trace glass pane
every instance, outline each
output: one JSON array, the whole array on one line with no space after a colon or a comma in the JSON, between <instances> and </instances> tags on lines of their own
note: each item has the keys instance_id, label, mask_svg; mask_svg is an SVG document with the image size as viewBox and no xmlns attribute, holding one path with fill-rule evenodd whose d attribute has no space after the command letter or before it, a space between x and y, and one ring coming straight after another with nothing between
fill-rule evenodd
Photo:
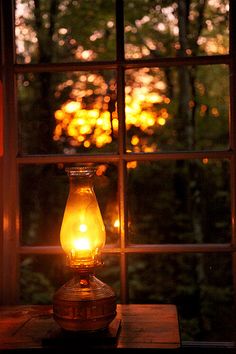
<instances>
[{"instance_id":1,"label":"glass pane","mask_svg":"<svg viewBox=\"0 0 236 354\"><path fill-rule=\"evenodd\" d=\"M115 59L115 0L75 0L71 1L57 0L48 0L32 1L16 0L15 23L16 49L16 58L18 63L74 62L78 61L111 60Z\"/></svg>"},{"instance_id":2,"label":"glass pane","mask_svg":"<svg viewBox=\"0 0 236 354\"><path fill-rule=\"evenodd\" d=\"M126 70L126 109L127 151L140 152L150 152L184 150L209 150L228 149L229 88L229 74L228 67L224 65L200 66L172 68L147 68Z\"/></svg>"},{"instance_id":3,"label":"glass pane","mask_svg":"<svg viewBox=\"0 0 236 354\"><path fill-rule=\"evenodd\" d=\"M22 257L20 271L20 302L23 304L51 304L54 293L58 289L67 281L72 278L73 274L66 265L65 257L57 255L31 255ZM95 271L95 276L113 288L117 296L119 302L119 258L111 255L103 255L104 266Z\"/></svg>"},{"instance_id":4,"label":"glass pane","mask_svg":"<svg viewBox=\"0 0 236 354\"><path fill-rule=\"evenodd\" d=\"M114 152L117 147L118 121L116 107L116 88L115 73L112 71L105 71L101 72L80 72L60 73L18 74L18 97L19 131L20 153L41 154L59 153L68 154L96 152Z\"/></svg>"},{"instance_id":5,"label":"glass pane","mask_svg":"<svg viewBox=\"0 0 236 354\"><path fill-rule=\"evenodd\" d=\"M203 1L192 0L186 2L185 0L175 1L163 0L165 1L141 0L125 0L125 55L127 59L139 59L178 56L186 56L228 54L229 48L229 0L219 0L215 1L211 0Z\"/></svg>"},{"instance_id":6,"label":"glass pane","mask_svg":"<svg viewBox=\"0 0 236 354\"><path fill-rule=\"evenodd\" d=\"M28 165L20 167L20 193L21 215L21 240L23 245L59 245L60 241L60 230L69 189L69 180L63 164L56 165ZM107 164L100 164L97 171L97 175L95 178L95 192L105 226L106 232L106 244L112 244L118 242L119 225L117 224L119 220L117 198L117 170L116 166Z\"/></svg>"},{"instance_id":7,"label":"glass pane","mask_svg":"<svg viewBox=\"0 0 236 354\"><path fill-rule=\"evenodd\" d=\"M219 243L230 242L231 238L230 192L229 161L209 160L206 158L202 160L188 160L166 161L139 163L135 161L128 164L128 196L129 232L128 239L129 243L145 243L149 244L180 243Z\"/></svg>"},{"instance_id":8,"label":"glass pane","mask_svg":"<svg viewBox=\"0 0 236 354\"><path fill-rule=\"evenodd\" d=\"M177 305L179 315L181 334L181 340L215 341L216 342L233 340L234 324L233 297L232 263L230 254L206 254L164 255L160 254L156 255L129 255L128 271L130 298L130 303L169 303Z\"/></svg>"}]
</instances>

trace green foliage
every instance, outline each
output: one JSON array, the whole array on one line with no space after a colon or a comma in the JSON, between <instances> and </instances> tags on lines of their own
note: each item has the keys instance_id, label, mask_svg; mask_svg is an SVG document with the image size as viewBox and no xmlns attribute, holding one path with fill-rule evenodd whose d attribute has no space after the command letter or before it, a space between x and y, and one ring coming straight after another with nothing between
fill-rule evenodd
<instances>
[{"instance_id":1,"label":"green foliage","mask_svg":"<svg viewBox=\"0 0 236 354\"><path fill-rule=\"evenodd\" d=\"M26 304L46 304L51 303L53 294L55 290L51 283L51 281L42 273L41 269L38 271L34 271L33 266L33 257L26 257L21 264L21 278L20 285L22 290L20 299L21 303Z\"/></svg>"},{"instance_id":2,"label":"green foliage","mask_svg":"<svg viewBox=\"0 0 236 354\"><path fill-rule=\"evenodd\" d=\"M27 5L24 19L24 23L30 33L33 30L36 34L38 41L34 44L28 39L24 40L25 47L30 52L31 62L48 62L86 60L86 57L75 56L76 51L85 50L93 51L97 60L115 60L115 0L98 0L94 1L88 0L70 0L66 1L52 0L28 1L22 0L18 0L18 4L22 3ZM18 61L20 62L25 60L26 53L18 54Z\"/></svg>"},{"instance_id":3,"label":"green foliage","mask_svg":"<svg viewBox=\"0 0 236 354\"><path fill-rule=\"evenodd\" d=\"M200 161L187 161L167 162L163 161L148 163L139 163L137 168L129 171L128 180L128 206L130 223L129 236L129 241L133 243L167 243L172 242L177 243L181 242L190 243L206 243L211 242L216 243L225 242L230 240L230 203L228 162L209 161L206 165Z\"/></svg>"},{"instance_id":4,"label":"green foliage","mask_svg":"<svg viewBox=\"0 0 236 354\"><path fill-rule=\"evenodd\" d=\"M230 273L231 261L227 255L203 255L199 254L187 255L168 255L159 254L150 256L148 255L129 255L128 271L130 288L130 301L136 303L173 303L177 305L179 314L182 338L184 340L231 340L234 326L233 297L233 289L231 283L231 275ZM219 270L218 264L222 265Z\"/></svg>"},{"instance_id":5,"label":"green foliage","mask_svg":"<svg viewBox=\"0 0 236 354\"><path fill-rule=\"evenodd\" d=\"M46 165L32 166L24 166L21 170L21 182L20 189L21 195L22 221L22 243L27 245L46 244L54 245L59 243L60 229L68 191L68 179L62 166L52 165Z\"/></svg>"}]
</instances>

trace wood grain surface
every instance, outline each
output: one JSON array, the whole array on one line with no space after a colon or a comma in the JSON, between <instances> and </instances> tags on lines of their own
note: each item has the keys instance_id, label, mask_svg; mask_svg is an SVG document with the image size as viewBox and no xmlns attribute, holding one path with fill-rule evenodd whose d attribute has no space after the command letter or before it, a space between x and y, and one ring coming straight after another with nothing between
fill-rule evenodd
<instances>
[{"instance_id":1,"label":"wood grain surface","mask_svg":"<svg viewBox=\"0 0 236 354\"><path fill-rule=\"evenodd\" d=\"M86 336L80 333L70 336L62 334L60 329L54 320L52 314L52 307L43 305L23 306L0 307L0 350L29 349L44 349L61 347L68 348L74 345L76 340L79 346L88 348L113 349L130 348L141 349L156 348L175 349L180 347L180 339L178 318L176 306L172 305L123 305L117 304L117 315L107 334L101 334L102 339L98 340L99 334ZM114 332L114 328L116 328L116 338L110 334ZM80 342L81 334L84 340Z\"/></svg>"}]
</instances>

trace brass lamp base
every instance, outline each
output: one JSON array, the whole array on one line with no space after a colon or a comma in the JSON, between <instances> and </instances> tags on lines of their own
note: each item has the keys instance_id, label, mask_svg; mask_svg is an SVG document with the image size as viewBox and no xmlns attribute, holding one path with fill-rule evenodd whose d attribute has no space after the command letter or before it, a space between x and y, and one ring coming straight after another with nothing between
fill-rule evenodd
<instances>
[{"instance_id":1,"label":"brass lamp base","mask_svg":"<svg viewBox=\"0 0 236 354\"><path fill-rule=\"evenodd\" d=\"M55 320L62 329L69 331L95 331L106 328L116 315L116 297L112 288L98 279L93 274L85 273L77 273L72 279L65 284L55 293L53 301L53 315Z\"/></svg>"}]
</instances>

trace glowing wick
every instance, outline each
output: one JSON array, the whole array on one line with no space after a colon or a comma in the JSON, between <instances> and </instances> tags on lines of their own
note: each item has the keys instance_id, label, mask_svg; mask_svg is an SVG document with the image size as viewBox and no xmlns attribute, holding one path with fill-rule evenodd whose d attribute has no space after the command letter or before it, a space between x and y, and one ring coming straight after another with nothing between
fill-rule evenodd
<instances>
[{"instance_id":1,"label":"glowing wick","mask_svg":"<svg viewBox=\"0 0 236 354\"><path fill-rule=\"evenodd\" d=\"M114 227L118 228L120 225L119 219L116 219L114 223Z\"/></svg>"},{"instance_id":2,"label":"glowing wick","mask_svg":"<svg viewBox=\"0 0 236 354\"><path fill-rule=\"evenodd\" d=\"M86 238L81 238L74 240L74 246L76 249L77 250L89 250L90 248L90 244L88 239Z\"/></svg>"},{"instance_id":3,"label":"glowing wick","mask_svg":"<svg viewBox=\"0 0 236 354\"><path fill-rule=\"evenodd\" d=\"M87 230L87 225L86 224L82 224L79 226L79 230L82 232L86 232Z\"/></svg>"}]
</instances>

